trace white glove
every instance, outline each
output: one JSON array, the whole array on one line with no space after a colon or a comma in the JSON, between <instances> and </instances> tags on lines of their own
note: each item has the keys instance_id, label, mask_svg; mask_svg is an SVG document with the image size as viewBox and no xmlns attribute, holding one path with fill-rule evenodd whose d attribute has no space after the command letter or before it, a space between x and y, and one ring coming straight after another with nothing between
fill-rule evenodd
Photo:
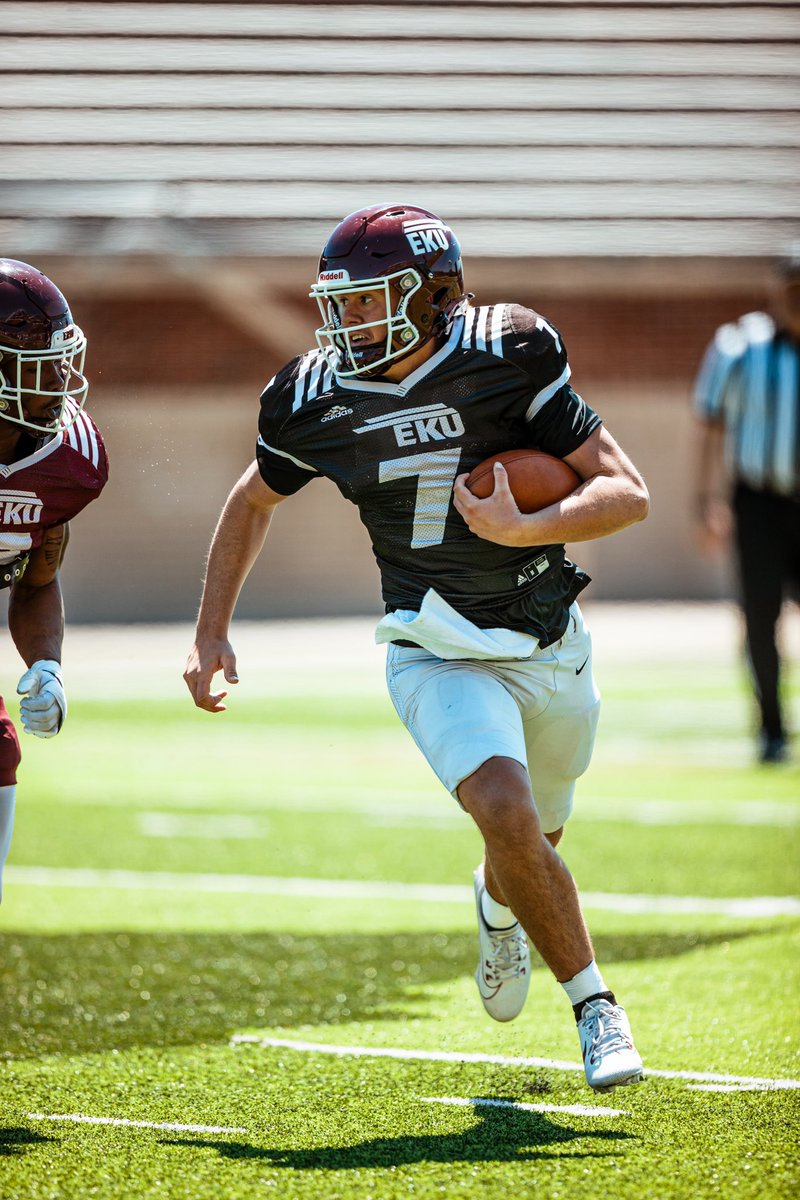
<instances>
[{"instance_id":1,"label":"white glove","mask_svg":"<svg viewBox=\"0 0 800 1200\"><path fill-rule=\"evenodd\" d=\"M62 680L60 663L53 660L37 660L22 677L17 686L17 692L23 696L19 707L24 731L38 737L47 738L55 736L59 731L67 714L67 702Z\"/></svg>"}]
</instances>

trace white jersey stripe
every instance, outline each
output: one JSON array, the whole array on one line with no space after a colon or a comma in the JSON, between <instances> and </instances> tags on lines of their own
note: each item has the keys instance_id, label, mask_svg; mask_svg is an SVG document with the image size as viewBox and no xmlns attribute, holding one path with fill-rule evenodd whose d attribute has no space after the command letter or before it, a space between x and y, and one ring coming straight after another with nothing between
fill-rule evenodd
<instances>
[{"instance_id":1,"label":"white jersey stripe","mask_svg":"<svg viewBox=\"0 0 800 1200\"><path fill-rule=\"evenodd\" d=\"M487 347L486 342L489 308L482 307L477 310L477 320L476 349L486 351Z\"/></svg>"},{"instance_id":2,"label":"white jersey stripe","mask_svg":"<svg viewBox=\"0 0 800 1200\"><path fill-rule=\"evenodd\" d=\"M531 421L544 406L567 382L571 375L571 369L568 364L557 379L537 393L526 412L526 420Z\"/></svg>"},{"instance_id":3,"label":"white jersey stripe","mask_svg":"<svg viewBox=\"0 0 800 1200\"><path fill-rule=\"evenodd\" d=\"M98 466L99 458L98 445L95 431L91 422L85 415L81 414L76 423L81 427L82 434L85 434L88 445L86 456L91 462L94 467Z\"/></svg>"},{"instance_id":4,"label":"white jersey stripe","mask_svg":"<svg viewBox=\"0 0 800 1200\"><path fill-rule=\"evenodd\" d=\"M90 458L88 437L86 433L85 424L80 417L75 421L73 427L77 433L80 444L80 450L84 457Z\"/></svg>"},{"instance_id":5,"label":"white jersey stripe","mask_svg":"<svg viewBox=\"0 0 800 1200\"><path fill-rule=\"evenodd\" d=\"M308 391L308 399L316 398L320 392L320 378L325 367L325 360L321 358L317 361L312 371Z\"/></svg>"},{"instance_id":6,"label":"white jersey stripe","mask_svg":"<svg viewBox=\"0 0 800 1200\"><path fill-rule=\"evenodd\" d=\"M321 361L323 357L319 351L313 351L305 355L295 384L295 396L292 408L292 411L296 411L304 402L305 396L307 377Z\"/></svg>"},{"instance_id":7,"label":"white jersey stripe","mask_svg":"<svg viewBox=\"0 0 800 1200\"><path fill-rule=\"evenodd\" d=\"M397 419L411 419L416 416L424 414L431 415L454 411L450 407L442 402L438 402L429 405L425 405L402 409L379 416L365 419L365 427L373 427L377 428L390 423Z\"/></svg>"},{"instance_id":8,"label":"white jersey stripe","mask_svg":"<svg viewBox=\"0 0 800 1200\"><path fill-rule=\"evenodd\" d=\"M476 310L469 308L464 315L464 328L463 335L460 346L468 348L470 344L472 332L476 318Z\"/></svg>"},{"instance_id":9,"label":"white jersey stripe","mask_svg":"<svg viewBox=\"0 0 800 1200\"><path fill-rule=\"evenodd\" d=\"M279 456L287 459L303 469L316 473L316 468L300 460L287 452L276 448L265 442L263 438L259 436L258 441L258 445L270 452Z\"/></svg>"},{"instance_id":10,"label":"white jersey stripe","mask_svg":"<svg viewBox=\"0 0 800 1200\"><path fill-rule=\"evenodd\" d=\"M491 326L491 352L502 358L502 328L504 315L507 305L503 304L497 304L493 307Z\"/></svg>"}]
</instances>

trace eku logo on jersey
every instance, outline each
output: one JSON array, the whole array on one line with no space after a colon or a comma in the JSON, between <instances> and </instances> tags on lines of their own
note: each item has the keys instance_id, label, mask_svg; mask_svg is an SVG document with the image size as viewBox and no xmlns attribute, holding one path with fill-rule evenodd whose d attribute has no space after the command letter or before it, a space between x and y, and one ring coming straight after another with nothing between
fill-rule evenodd
<instances>
[{"instance_id":1,"label":"eku logo on jersey","mask_svg":"<svg viewBox=\"0 0 800 1200\"><path fill-rule=\"evenodd\" d=\"M6 490L0 489L0 525L4 526L13 525L28 525L38 523L41 517L44 502L33 492L18 490Z\"/></svg>"},{"instance_id":2,"label":"eku logo on jersey","mask_svg":"<svg viewBox=\"0 0 800 1200\"><path fill-rule=\"evenodd\" d=\"M384 429L389 427L393 428L397 445L401 447L438 441L459 437L465 432L465 427L458 411L442 403L412 408L408 408L368 419L365 424L355 429L355 433L362 434Z\"/></svg>"},{"instance_id":3,"label":"eku logo on jersey","mask_svg":"<svg viewBox=\"0 0 800 1200\"><path fill-rule=\"evenodd\" d=\"M415 255L422 255L440 250L447 251L450 247L447 234L451 232L442 221L434 218L403 222L403 229L411 248Z\"/></svg>"}]
</instances>

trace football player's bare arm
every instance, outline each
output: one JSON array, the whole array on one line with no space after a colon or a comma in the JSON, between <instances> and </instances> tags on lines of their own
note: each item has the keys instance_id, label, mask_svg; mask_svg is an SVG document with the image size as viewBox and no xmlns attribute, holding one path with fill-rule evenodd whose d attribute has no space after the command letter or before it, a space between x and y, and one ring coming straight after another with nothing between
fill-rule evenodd
<instances>
[{"instance_id":1,"label":"football player's bare arm","mask_svg":"<svg viewBox=\"0 0 800 1200\"><path fill-rule=\"evenodd\" d=\"M565 458L581 478L581 484L566 498L536 513L521 514L509 489L506 472L501 466L495 466L495 487L491 496L482 500L475 498L465 486L466 475L459 476L454 487L454 504L473 533L490 541L509 546L530 546L589 540L609 535L645 518L649 509L648 491L639 473L606 429L602 425L575 451Z\"/></svg>"},{"instance_id":2,"label":"football player's bare arm","mask_svg":"<svg viewBox=\"0 0 800 1200\"><path fill-rule=\"evenodd\" d=\"M60 662L64 628L64 608L58 572L63 559L69 537L69 526L65 523L46 530L42 543L32 551L24 575L12 585L9 598L8 621L9 631L20 655L28 666L40 660Z\"/></svg>"},{"instance_id":3,"label":"football player's bare arm","mask_svg":"<svg viewBox=\"0 0 800 1200\"><path fill-rule=\"evenodd\" d=\"M230 623L241 588L263 545L274 510L284 498L264 484L255 461L234 486L221 513L211 544L195 636L184 674L184 679L197 706L209 712L224 712L227 691L211 692L212 677L221 669L228 684L238 682L235 654L228 638Z\"/></svg>"}]
</instances>

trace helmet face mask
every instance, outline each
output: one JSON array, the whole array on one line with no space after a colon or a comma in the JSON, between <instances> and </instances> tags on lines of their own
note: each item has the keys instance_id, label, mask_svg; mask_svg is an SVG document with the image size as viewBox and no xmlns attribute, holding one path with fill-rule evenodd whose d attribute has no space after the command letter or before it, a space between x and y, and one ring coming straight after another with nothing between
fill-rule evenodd
<instances>
[{"instance_id":1,"label":"helmet face mask","mask_svg":"<svg viewBox=\"0 0 800 1200\"><path fill-rule=\"evenodd\" d=\"M334 229L323 251L317 280L309 293L318 303L324 324L315 332L320 348L332 354L334 373L341 378L381 376L388 368L445 331L454 306L464 297L459 243L450 229L437 217L426 210L402 205L383 205L361 210L348 216ZM348 325L343 319L340 307L343 298L356 298L369 291L383 296L384 312L379 319Z\"/></svg>"},{"instance_id":2,"label":"helmet face mask","mask_svg":"<svg viewBox=\"0 0 800 1200\"><path fill-rule=\"evenodd\" d=\"M86 337L74 322L64 297L49 279L33 267L15 260L0 260L0 422L7 422L41 433L59 433L72 425L83 408L88 390L84 370Z\"/></svg>"},{"instance_id":3,"label":"helmet face mask","mask_svg":"<svg viewBox=\"0 0 800 1200\"><path fill-rule=\"evenodd\" d=\"M348 280L320 280L312 288L312 294L317 301L324 323L316 332L317 342L321 349L333 348L338 358L337 375L345 378L359 375L379 373L379 368L404 356L420 344L421 334L408 315L409 302L422 286L422 280L415 269L405 269L385 276L358 280L352 283ZM383 293L383 315L378 319L348 326L343 322L340 307L341 299L360 296L365 292ZM356 339L374 331L380 336L358 346Z\"/></svg>"}]
</instances>

